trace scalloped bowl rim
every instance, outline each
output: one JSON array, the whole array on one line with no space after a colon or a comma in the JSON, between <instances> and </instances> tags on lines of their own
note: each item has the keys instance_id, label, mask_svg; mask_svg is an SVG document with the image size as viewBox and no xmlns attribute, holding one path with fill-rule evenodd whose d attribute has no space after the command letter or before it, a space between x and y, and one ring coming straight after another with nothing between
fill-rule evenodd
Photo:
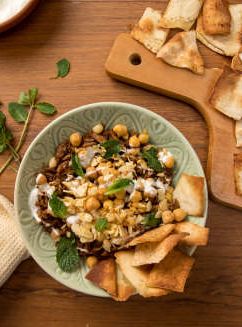
<instances>
[{"instance_id":1,"label":"scalloped bowl rim","mask_svg":"<svg viewBox=\"0 0 242 327\"><path fill-rule=\"evenodd\" d=\"M199 158L189 141L186 138L174 125L160 115L153 112L143 107L136 105L124 102L115 102L111 101L109 102L97 102L84 105L71 110L61 115L48 124L35 138L31 143L26 152L23 158L20 166L18 172L15 184L14 195L14 201L16 212L16 216L17 226L21 234L24 241L26 247L32 257L37 263L46 273L59 282L67 287L79 292L90 295L90 294L84 290L80 291L66 283L59 275L49 272L45 266L33 252L31 247L26 239L22 230L20 220L18 216L19 211L18 204L19 182L28 156L31 152L41 137L55 125L62 122L62 120L71 115L81 111L90 109L112 105L118 109L122 110L122 107L128 107L131 109L137 110L151 116L157 120L162 120L166 124L168 128L173 130L182 140L190 149L192 154L196 159L199 167L203 173L205 180L205 203L204 214L202 218L204 219L204 225L206 225L208 208L208 197L207 184L205 174ZM197 247L193 246L189 252L190 255L193 254ZM98 294L91 296L105 297L109 297L108 293L102 295Z\"/></svg>"}]
</instances>

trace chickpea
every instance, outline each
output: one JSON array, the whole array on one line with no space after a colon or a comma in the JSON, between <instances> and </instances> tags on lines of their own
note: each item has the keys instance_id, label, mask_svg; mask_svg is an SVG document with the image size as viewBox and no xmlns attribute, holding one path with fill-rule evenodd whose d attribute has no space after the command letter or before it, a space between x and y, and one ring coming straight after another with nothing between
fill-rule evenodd
<instances>
[{"instance_id":1,"label":"chickpea","mask_svg":"<svg viewBox=\"0 0 242 327\"><path fill-rule=\"evenodd\" d=\"M177 222L179 222L185 219L187 215L187 211L186 213L183 209L179 208L177 209L176 209L173 211L174 217Z\"/></svg>"},{"instance_id":2,"label":"chickpea","mask_svg":"<svg viewBox=\"0 0 242 327\"><path fill-rule=\"evenodd\" d=\"M121 200L125 198L126 192L125 190L122 190L120 191L115 194L116 198Z\"/></svg>"},{"instance_id":3,"label":"chickpea","mask_svg":"<svg viewBox=\"0 0 242 327\"><path fill-rule=\"evenodd\" d=\"M141 192L137 191L136 189L131 195L131 197L130 197L132 202L138 202L142 200L142 196Z\"/></svg>"},{"instance_id":4,"label":"chickpea","mask_svg":"<svg viewBox=\"0 0 242 327\"><path fill-rule=\"evenodd\" d=\"M140 143L143 144L147 144L149 141L149 134L147 133L141 133L138 138L139 138Z\"/></svg>"},{"instance_id":5,"label":"chickpea","mask_svg":"<svg viewBox=\"0 0 242 327\"><path fill-rule=\"evenodd\" d=\"M101 205L99 200L96 197L92 196L89 198L88 198L85 204L85 207L87 211L90 211L97 210L100 206Z\"/></svg>"},{"instance_id":6,"label":"chickpea","mask_svg":"<svg viewBox=\"0 0 242 327\"><path fill-rule=\"evenodd\" d=\"M99 176L97 180L98 183L100 184L104 184L105 182L105 181L103 176Z\"/></svg>"},{"instance_id":7,"label":"chickpea","mask_svg":"<svg viewBox=\"0 0 242 327\"><path fill-rule=\"evenodd\" d=\"M105 200L103 203L103 208L107 210L109 210L113 208L113 201L109 200Z\"/></svg>"},{"instance_id":8,"label":"chickpea","mask_svg":"<svg viewBox=\"0 0 242 327\"><path fill-rule=\"evenodd\" d=\"M115 199L113 203L114 207L116 207L123 208L124 206L124 201L121 199Z\"/></svg>"},{"instance_id":9,"label":"chickpea","mask_svg":"<svg viewBox=\"0 0 242 327\"><path fill-rule=\"evenodd\" d=\"M103 201L105 198L105 193L107 190L107 188L103 187L102 187L98 189L97 195L97 199L101 201Z\"/></svg>"},{"instance_id":10,"label":"chickpea","mask_svg":"<svg viewBox=\"0 0 242 327\"><path fill-rule=\"evenodd\" d=\"M97 258L94 256L89 256L86 260L86 265L87 265L89 269L93 268L98 262Z\"/></svg>"},{"instance_id":11,"label":"chickpea","mask_svg":"<svg viewBox=\"0 0 242 327\"><path fill-rule=\"evenodd\" d=\"M130 137L129 141L129 145L132 147L136 148L140 147L140 142L139 138L135 135L131 136L133 137Z\"/></svg>"},{"instance_id":12,"label":"chickpea","mask_svg":"<svg viewBox=\"0 0 242 327\"><path fill-rule=\"evenodd\" d=\"M95 168L91 166L87 168L86 171L86 176L91 179L95 179L97 176L97 172Z\"/></svg>"},{"instance_id":13,"label":"chickpea","mask_svg":"<svg viewBox=\"0 0 242 327\"><path fill-rule=\"evenodd\" d=\"M128 134L128 130L126 126L122 124L118 124L113 127L113 131L117 134L118 137L126 137Z\"/></svg>"},{"instance_id":14,"label":"chickpea","mask_svg":"<svg viewBox=\"0 0 242 327\"><path fill-rule=\"evenodd\" d=\"M173 156L169 156L169 158L168 156L164 163L166 167L171 169L172 168L173 168L175 161Z\"/></svg>"},{"instance_id":15,"label":"chickpea","mask_svg":"<svg viewBox=\"0 0 242 327\"><path fill-rule=\"evenodd\" d=\"M102 124L100 123L98 124L92 128L92 131L97 134L101 134L103 132L104 128Z\"/></svg>"},{"instance_id":16,"label":"chickpea","mask_svg":"<svg viewBox=\"0 0 242 327\"><path fill-rule=\"evenodd\" d=\"M162 215L162 219L164 224L167 224L173 222L174 218L174 214L169 210L167 210L163 212Z\"/></svg>"},{"instance_id":17,"label":"chickpea","mask_svg":"<svg viewBox=\"0 0 242 327\"><path fill-rule=\"evenodd\" d=\"M82 137L79 132L77 132L72 134L71 133L69 140L70 138L70 142L74 147L78 147L81 143L82 139Z\"/></svg>"},{"instance_id":18,"label":"chickpea","mask_svg":"<svg viewBox=\"0 0 242 327\"><path fill-rule=\"evenodd\" d=\"M40 173L40 174L37 175L36 180L36 184L38 185L42 185L47 183L47 179L46 176Z\"/></svg>"},{"instance_id":19,"label":"chickpea","mask_svg":"<svg viewBox=\"0 0 242 327\"><path fill-rule=\"evenodd\" d=\"M49 168L55 168L57 165L57 161L55 157L52 157L49 162Z\"/></svg>"}]
</instances>

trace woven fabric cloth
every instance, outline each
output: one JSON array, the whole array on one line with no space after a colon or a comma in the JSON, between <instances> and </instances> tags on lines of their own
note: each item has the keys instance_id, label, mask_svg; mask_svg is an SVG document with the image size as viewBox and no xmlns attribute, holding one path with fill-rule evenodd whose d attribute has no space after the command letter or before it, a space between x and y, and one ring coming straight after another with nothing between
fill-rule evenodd
<instances>
[{"instance_id":1,"label":"woven fabric cloth","mask_svg":"<svg viewBox=\"0 0 242 327\"><path fill-rule=\"evenodd\" d=\"M19 264L21 262L29 257L28 252L22 240L19 232L16 226L15 217L16 214L14 208L13 204L7 199L4 196L0 195L0 288L7 279L8 279L15 269Z\"/></svg>"}]
</instances>

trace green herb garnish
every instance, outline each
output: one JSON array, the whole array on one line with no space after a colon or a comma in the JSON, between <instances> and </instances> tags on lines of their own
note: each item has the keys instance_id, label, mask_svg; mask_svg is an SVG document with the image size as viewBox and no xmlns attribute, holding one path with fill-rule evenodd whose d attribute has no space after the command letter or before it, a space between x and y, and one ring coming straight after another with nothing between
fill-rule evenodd
<instances>
[{"instance_id":1,"label":"green herb garnish","mask_svg":"<svg viewBox=\"0 0 242 327\"><path fill-rule=\"evenodd\" d=\"M117 179L113 184L108 187L106 193L105 191L105 195L111 195L120 191L133 184L135 183L130 179L125 178L123 179Z\"/></svg>"},{"instance_id":2,"label":"green herb garnish","mask_svg":"<svg viewBox=\"0 0 242 327\"><path fill-rule=\"evenodd\" d=\"M56 258L56 260L59 266L63 271L67 272L71 272L78 268L78 267L80 263L80 257L78 253L78 251L76 247L76 242L74 236L70 237L72 238L62 237L60 240L57 245Z\"/></svg>"},{"instance_id":3,"label":"green herb garnish","mask_svg":"<svg viewBox=\"0 0 242 327\"><path fill-rule=\"evenodd\" d=\"M160 225L161 221L161 219L159 218L155 218L155 213L150 213L145 216L143 221L142 224L148 227L156 227Z\"/></svg>"},{"instance_id":4,"label":"green herb garnish","mask_svg":"<svg viewBox=\"0 0 242 327\"><path fill-rule=\"evenodd\" d=\"M73 154L71 160L71 164L74 171L76 175L83 177L84 176L84 172L80 162L79 158L77 154Z\"/></svg>"},{"instance_id":5,"label":"green herb garnish","mask_svg":"<svg viewBox=\"0 0 242 327\"><path fill-rule=\"evenodd\" d=\"M159 160L158 161L157 152L158 152L156 148L155 147L151 147L151 148L147 150L142 152L142 156L146 161L149 167L153 169L154 171L158 173L163 171L163 167Z\"/></svg>"},{"instance_id":6,"label":"green herb garnish","mask_svg":"<svg viewBox=\"0 0 242 327\"><path fill-rule=\"evenodd\" d=\"M105 230L105 228L106 230L108 226L108 222L106 218L101 218L97 219L97 220L95 224L95 229L99 232L101 232Z\"/></svg>"},{"instance_id":7,"label":"green herb garnish","mask_svg":"<svg viewBox=\"0 0 242 327\"><path fill-rule=\"evenodd\" d=\"M104 156L105 159L109 159L113 157L112 156L119 153L121 149L119 141L114 139L111 139L101 144L104 148L105 148L106 152Z\"/></svg>"},{"instance_id":8,"label":"green herb garnish","mask_svg":"<svg viewBox=\"0 0 242 327\"><path fill-rule=\"evenodd\" d=\"M55 193L53 193L53 194L50 200L49 199L49 204L55 217L63 219L65 219L67 215L67 208L62 200L58 198L57 194Z\"/></svg>"},{"instance_id":9,"label":"green herb garnish","mask_svg":"<svg viewBox=\"0 0 242 327\"><path fill-rule=\"evenodd\" d=\"M70 68L70 63L67 59L63 58L65 59L62 59L56 63L57 69L57 75L54 79L60 78L64 78L65 77L69 74Z\"/></svg>"},{"instance_id":10,"label":"green herb garnish","mask_svg":"<svg viewBox=\"0 0 242 327\"><path fill-rule=\"evenodd\" d=\"M12 139L12 135L9 130L5 134L5 138L8 142L8 146L11 151L11 155L0 169L0 174L3 173L6 168L10 165L12 160L16 159L18 162L20 158L18 153L22 146L24 142L25 138L29 125L33 110L36 109L43 113L47 115L51 115L57 111L53 105L46 102L39 103L37 102L38 92L38 88L32 88L25 92L20 92L18 102L13 102L9 103L8 108L9 113L16 122L20 123L24 123L24 126L18 142L15 148L12 147L9 141ZM6 118L3 118L3 112L0 118L0 126L2 126L1 122L5 122ZM1 150L6 149L6 146L0 145ZM4 135L2 135L4 128L1 127L2 131L1 130L2 140Z\"/></svg>"}]
</instances>

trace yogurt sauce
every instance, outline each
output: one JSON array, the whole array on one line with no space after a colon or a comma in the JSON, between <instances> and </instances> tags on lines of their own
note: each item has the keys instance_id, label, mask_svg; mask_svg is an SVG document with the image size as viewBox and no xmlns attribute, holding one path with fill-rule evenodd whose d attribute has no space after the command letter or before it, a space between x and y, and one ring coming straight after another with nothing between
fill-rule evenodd
<instances>
[{"instance_id":1,"label":"yogurt sauce","mask_svg":"<svg viewBox=\"0 0 242 327\"><path fill-rule=\"evenodd\" d=\"M0 0L0 23L1 23L9 19L14 16L24 8L28 2L28 0Z\"/></svg>"}]
</instances>

